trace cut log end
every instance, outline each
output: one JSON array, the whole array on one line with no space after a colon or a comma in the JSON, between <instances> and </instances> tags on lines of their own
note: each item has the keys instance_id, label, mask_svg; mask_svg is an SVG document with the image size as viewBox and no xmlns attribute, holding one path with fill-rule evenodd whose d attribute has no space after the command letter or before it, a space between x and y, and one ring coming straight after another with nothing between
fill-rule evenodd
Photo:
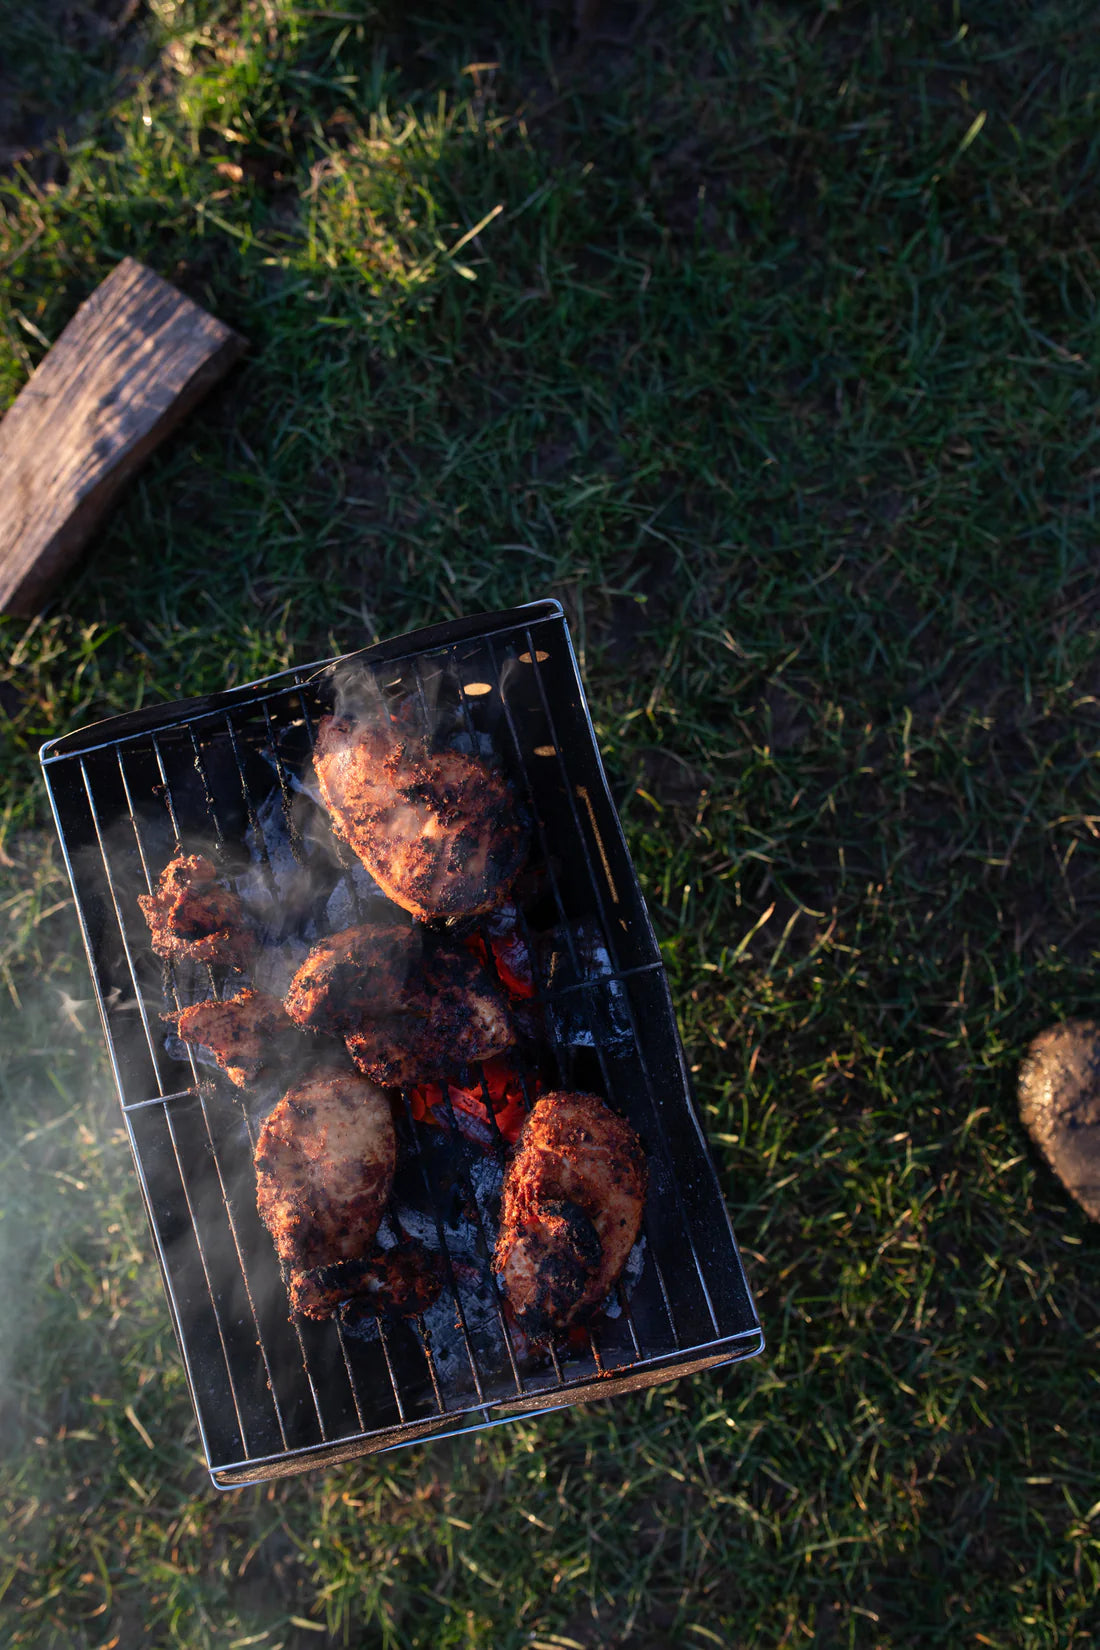
<instances>
[{"instance_id":1,"label":"cut log end","mask_svg":"<svg viewBox=\"0 0 1100 1650\"><path fill-rule=\"evenodd\" d=\"M77 311L0 423L0 612L32 617L79 555L122 486L238 358L245 344L240 336L135 259L125 258Z\"/></svg>"}]
</instances>

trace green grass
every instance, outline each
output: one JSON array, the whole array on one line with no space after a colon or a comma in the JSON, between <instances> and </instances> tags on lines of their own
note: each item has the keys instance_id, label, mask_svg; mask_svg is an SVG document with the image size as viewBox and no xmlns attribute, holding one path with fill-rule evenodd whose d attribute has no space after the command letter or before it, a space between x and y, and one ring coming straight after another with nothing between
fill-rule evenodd
<instances>
[{"instance_id":1,"label":"green grass","mask_svg":"<svg viewBox=\"0 0 1100 1650\"><path fill-rule=\"evenodd\" d=\"M48 134L0 180L0 397L10 399L78 303L125 252L139 256L246 334L248 358L131 484L82 566L36 622L3 621L0 1243L1 1304L0 1631L13 1646L349 1646L644 1650L675 1646L1084 1646L1096 1642L1100 1457L1088 1417L1096 1396L1100 1248L1095 1232L1033 1155L1014 1113L1014 1067L1038 1028L1095 1005L1100 605L1095 594L1100 212L1095 185L1100 51L1092 5L737 4L675 0L647 15L631 44L577 36L566 6L152 2L112 37L70 7L62 50L34 9L0 14L24 70L13 121ZM550 593L567 605L610 773L668 963L701 1105L770 1343L753 1366L227 1498L210 1492L90 1005L86 973L35 766L37 743L97 716L251 677L416 624Z\"/></svg>"}]
</instances>

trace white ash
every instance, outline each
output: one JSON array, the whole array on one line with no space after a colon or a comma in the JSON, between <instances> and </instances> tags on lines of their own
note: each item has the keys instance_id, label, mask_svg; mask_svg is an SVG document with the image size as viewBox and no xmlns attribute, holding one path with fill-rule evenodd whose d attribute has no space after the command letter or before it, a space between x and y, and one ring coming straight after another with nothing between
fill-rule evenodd
<instances>
[{"instance_id":1,"label":"white ash","mask_svg":"<svg viewBox=\"0 0 1100 1650\"><path fill-rule=\"evenodd\" d=\"M333 888L325 907L326 932L336 932L362 922L365 908L372 902L380 902L392 913L393 906L357 859L351 866L347 867L341 881Z\"/></svg>"}]
</instances>

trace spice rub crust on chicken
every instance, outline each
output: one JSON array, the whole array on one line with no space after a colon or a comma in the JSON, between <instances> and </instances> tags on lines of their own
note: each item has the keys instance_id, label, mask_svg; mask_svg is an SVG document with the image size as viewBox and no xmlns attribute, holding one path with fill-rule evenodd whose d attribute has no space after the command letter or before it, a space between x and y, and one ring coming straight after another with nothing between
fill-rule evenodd
<instances>
[{"instance_id":1,"label":"spice rub crust on chicken","mask_svg":"<svg viewBox=\"0 0 1100 1650\"><path fill-rule=\"evenodd\" d=\"M515 1031L504 996L481 965L466 951L438 950L410 976L386 1015L364 1016L356 1028L345 1035L346 1045L357 1067L376 1082L386 1086L408 1088L500 1054L515 1042Z\"/></svg>"},{"instance_id":2,"label":"spice rub crust on chicken","mask_svg":"<svg viewBox=\"0 0 1100 1650\"><path fill-rule=\"evenodd\" d=\"M324 1281L323 1270L343 1263L361 1261L372 1253L375 1235L391 1189L396 1159L396 1141L388 1099L365 1079L349 1072L317 1071L292 1087L274 1108L261 1129L255 1151L258 1211L288 1272L291 1312L318 1319L328 1318L355 1287L333 1287L333 1280Z\"/></svg>"},{"instance_id":3,"label":"spice rub crust on chicken","mask_svg":"<svg viewBox=\"0 0 1100 1650\"><path fill-rule=\"evenodd\" d=\"M246 925L239 897L219 883L215 866L204 856L179 854L163 869L154 894L138 896L138 902L149 924L154 952L166 959L225 964L236 969L244 968L254 948L254 938Z\"/></svg>"},{"instance_id":4,"label":"spice rub crust on chicken","mask_svg":"<svg viewBox=\"0 0 1100 1650\"><path fill-rule=\"evenodd\" d=\"M613 1287L637 1238L644 1209L648 1176L645 1154L635 1131L596 1094L555 1090L539 1099L523 1125L503 1186L500 1232L493 1263L510 1310L523 1331L537 1340L590 1317Z\"/></svg>"},{"instance_id":5,"label":"spice rub crust on chicken","mask_svg":"<svg viewBox=\"0 0 1100 1650\"><path fill-rule=\"evenodd\" d=\"M265 1068L290 1052L290 1041L297 1033L280 1000L249 988L223 1000L213 999L187 1006L179 1014L165 1017L175 1022L181 1040L209 1049L234 1085L242 1088Z\"/></svg>"},{"instance_id":6,"label":"spice rub crust on chicken","mask_svg":"<svg viewBox=\"0 0 1100 1650\"><path fill-rule=\"evenodd\" d=\"M300 1028L338 1037L357 1027L366 1015L390 1013L399 1004L410 974L418 969L421 952L421 936L406 926L365 924L329 935L312 948L292 980L284 1002L288 1015Z\"/></svg>"},{"instance_id":7,"label":"spice rub crust on chicken","mask_svg":"<svg viewBox=\"0 0 1100 1650\"><path fill-rule=\"evenodd\" d=\"M289 1016L302 1028L344 1039L356 1066L377 1084L409 1088L505 1051L516 1039L505 996L478 960L466 949L433 949L415 929L364 925L328 937L313 948L293 979L285 1001Z\"/></svg>"},{"instance_id":8,"label":"spice rub crust on chicken","mask_svg":"<svg viewBox=\"0 0 1100 1650\"><path fill-rule=\"evenodd\" d=\"M348 842L385 894L404 909L423 920L487 913L506 896L526 857L529 836L512 787L502 773L479 758L450 751L432 752L424 741L358 725L351 718L330 716L321 721L313 759L319 787L337 834Z\"/></svg>"}]
</instances>

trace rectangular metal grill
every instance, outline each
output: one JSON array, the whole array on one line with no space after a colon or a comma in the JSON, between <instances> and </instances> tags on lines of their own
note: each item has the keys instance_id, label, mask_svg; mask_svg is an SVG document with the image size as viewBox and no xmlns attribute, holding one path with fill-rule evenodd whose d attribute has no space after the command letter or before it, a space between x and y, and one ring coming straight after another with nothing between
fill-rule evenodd
<instances>
[{"instance_id":1,"label":"rectangular metal grill","mask_svg":"<svg viewBox=\"0 0 1100 1650\"><path fill-rule=\"evenodd\" d=\"M459 1125L448 1094L443 1129L417 1124L404 1094L394 1200L432 1231L442 1259L446 1321L292 1322L273 1244L257 1213L253 1151L260 1114L248 1100L166 1035L160 1014L220 992L215 971L157 961L138 902L177 850L210 852L230 881L249 873L277 911L290 865L311 869L317 852L301 787L330 681L327 666L311 665L200 700L141 710L48 743L41 758L74 894L121 1103L213 1483L227 1489L430 1436L450 1434L735 1361L761 1350L762 1336L714 1171L695 1115L664 969L602 768L565 621L558 603L548 602L429 628L352 655L383 693L415 694L427 715L441 691L454 697L472 749L488 740L535 820L533 855L544 873L538 911L520 911L530 949L553 933L555 965L538 990L546 1025L545 1056L557 1087L596 1090L638 1130L650 1165L641 1274L585 1335L532 1352L510 1327L490 1266L503 1142L479 1152ZM342 878L355 920L354 855L344 850ZM463 1072L463 1087L480 1084L493 1119L483 1076Z\"/></svg>"}]
</instances>

